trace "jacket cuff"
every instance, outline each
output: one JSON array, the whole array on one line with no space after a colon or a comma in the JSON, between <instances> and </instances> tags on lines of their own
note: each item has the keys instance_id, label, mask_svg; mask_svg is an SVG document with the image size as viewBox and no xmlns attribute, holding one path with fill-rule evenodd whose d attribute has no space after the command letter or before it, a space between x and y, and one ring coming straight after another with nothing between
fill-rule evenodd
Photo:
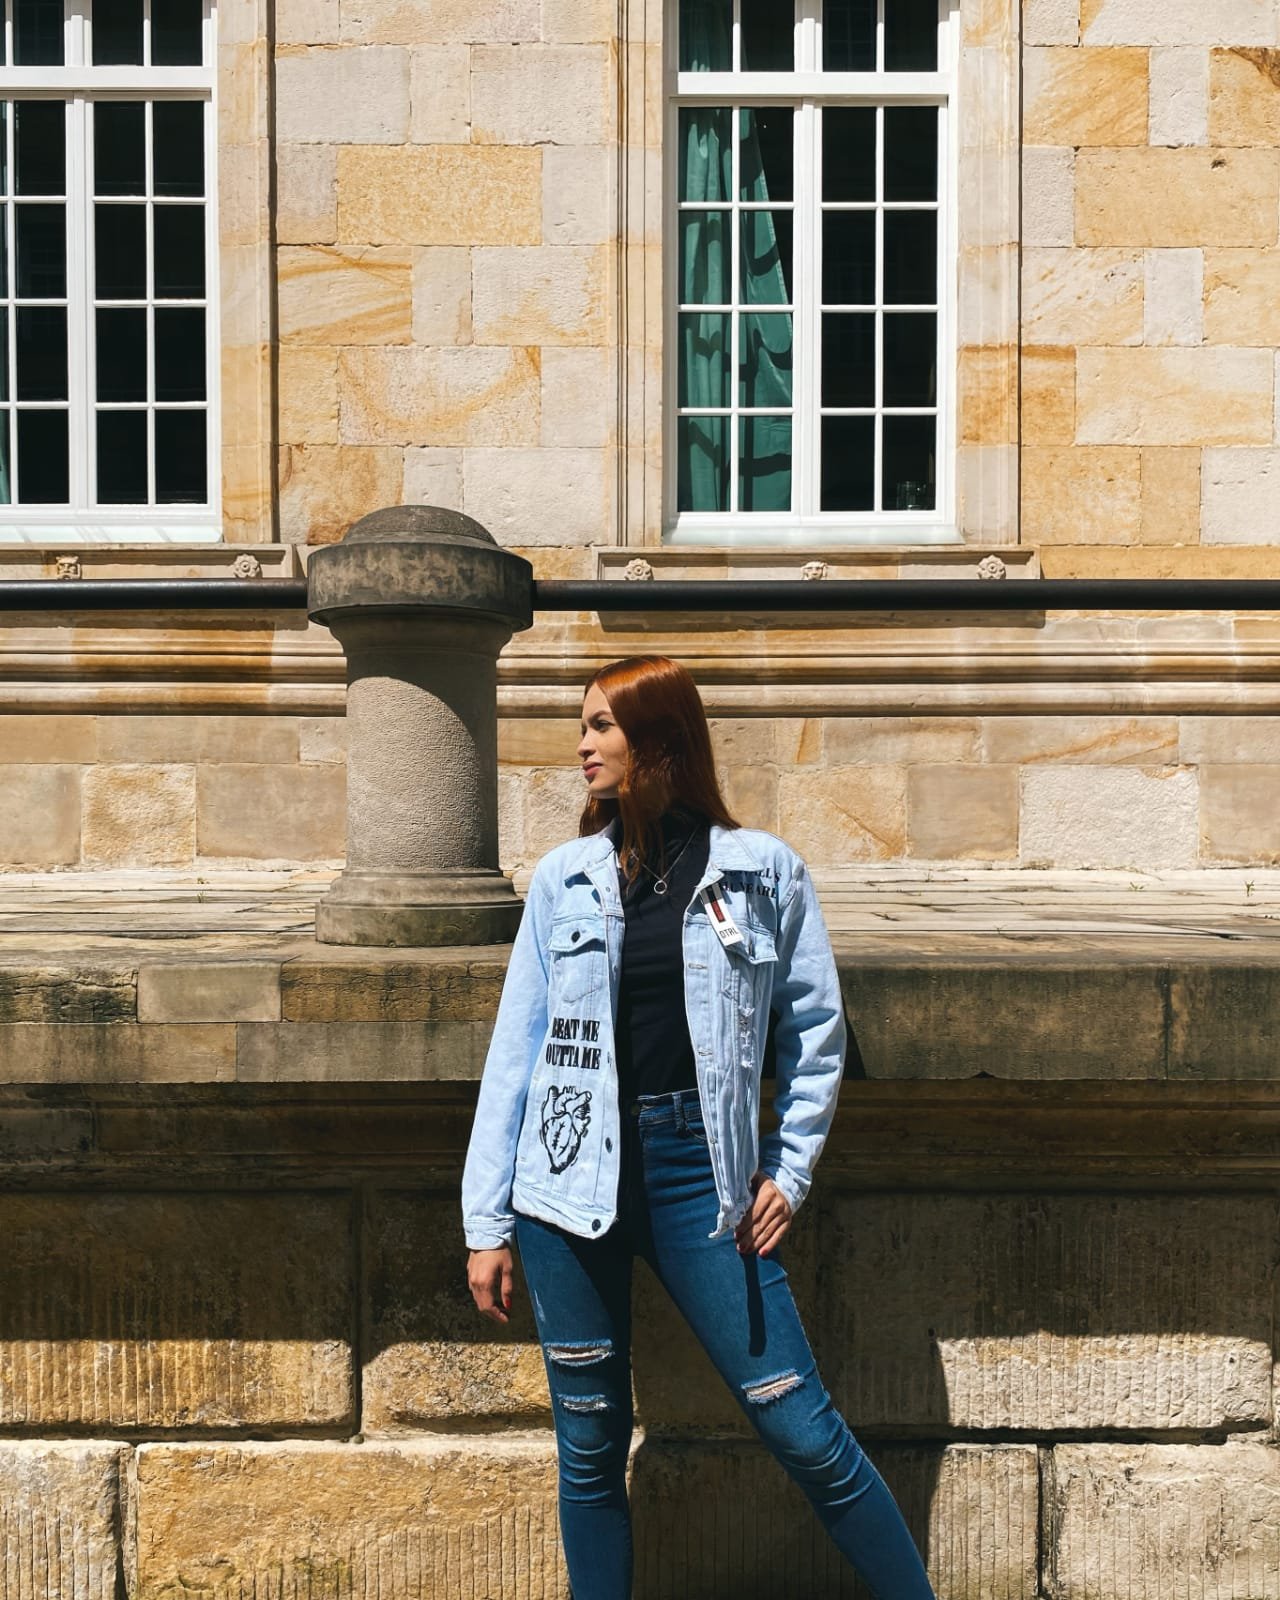
<instances>
[{"instance_id":1,"label":"jacket cuff","mask_svg":"<svg viewBox=\"0 0 1280 1600\"><path fill-rule=\"evenodd\" d=\"M801 1190L793 1177L784 1166L779 1165L775 1168L763 1163L760 1169L775 1185L787 1201L793 1217L803 1203L807 1190Z\"/></svg>"},{"instance_id":2,"label":"jacket cuff","mask_svg":"<svg viewBox=\"0 0 1280 1600\"><path fill-rule=\"evenodd\" d=\"M485 1250L496 1249L511 1246L514 1236L514 1223L507 1229L494 1225L464 1229L467 1250Z\"/></svg>"}]
</instances>

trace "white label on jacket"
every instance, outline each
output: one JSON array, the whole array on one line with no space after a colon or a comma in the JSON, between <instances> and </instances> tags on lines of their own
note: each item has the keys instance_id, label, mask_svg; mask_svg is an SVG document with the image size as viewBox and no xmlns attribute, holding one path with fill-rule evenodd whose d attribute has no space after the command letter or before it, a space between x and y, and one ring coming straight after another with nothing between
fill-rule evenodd
<instances>
[{"instance_id":1,"label":"white label on jacket","mask_svg":"<svg viewBox=\"0 0 1280 1600\"><path fill-rule=\"evenodd\" d=\"M719 893L716 885L711 885L698 892L707 910L711 924L723 946L728 947L743 943L743 936Z\"/></svg>"}]
</instances>

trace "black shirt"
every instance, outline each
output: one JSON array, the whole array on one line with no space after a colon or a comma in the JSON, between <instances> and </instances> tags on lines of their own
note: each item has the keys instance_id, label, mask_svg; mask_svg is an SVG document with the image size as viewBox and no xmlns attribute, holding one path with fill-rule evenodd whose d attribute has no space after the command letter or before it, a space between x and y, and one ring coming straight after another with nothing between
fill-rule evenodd
<instances>
[{"instance_id":1,"label":"black shirt","mask_svg":"<svg viewBox=\"0 0 1280 1600\"><path fill-rule=\"evenodd\" d=\"M625 919L616 1029L620 1101L624 1106L637 1095L696 1088L695 1060L684 1004L683 918L708 863L709 831L705 820L690 813L668 812L661 820L664 855L650 861L651 872L641 867L636 882L629 886L620 869L619 880ZM654 873L665 874L667 893L656 893Z\"/></svg>"}]
</instances>

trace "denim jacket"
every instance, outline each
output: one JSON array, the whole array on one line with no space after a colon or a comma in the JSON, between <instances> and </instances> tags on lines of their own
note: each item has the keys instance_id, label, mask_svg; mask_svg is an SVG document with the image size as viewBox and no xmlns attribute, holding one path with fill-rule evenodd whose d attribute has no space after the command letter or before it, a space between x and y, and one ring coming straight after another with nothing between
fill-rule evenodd
<instances>
[{"instance_id":1,"label":"denim jacket","mask_svg":"<svg viewBox=\"0 0 1280 1600\"><path fill-rule=\"evenodd\" d=\"M466 1241L470 1249L500 1248L514 1237L514 1208L589 1239L603 1234L615 1219L619 1178L620 1114L614 1035L624 924L613 838L609 828L553 849L536 866L509 965L483 1074L463 1176L462 1203ZM838 977L827 932L805 864L787 844L766 832L711 826L708 866L683 917L684 999L719 1206L713 1238L732 1230L752 1206L751 1178L758 1169L775 1182L794 1212L804 1199L830 1126L843 1069L845 1026ZM759 1137L761 1070L771 1011L776 1012L776 1130Z\"/></svg>"}]
</instances>

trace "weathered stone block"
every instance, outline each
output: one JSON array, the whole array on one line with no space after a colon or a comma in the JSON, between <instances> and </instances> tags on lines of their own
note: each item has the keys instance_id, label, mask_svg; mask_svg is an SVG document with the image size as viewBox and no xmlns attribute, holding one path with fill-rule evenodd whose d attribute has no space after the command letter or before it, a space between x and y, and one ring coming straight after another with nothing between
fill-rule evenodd
<instances>
[{"instance_id":1,"label":"weathered stone block","mask_svg":"<svg viewBox=\"0 0 1280 1600\"><path fill-rule=\"evenodd\" d=\"M1209 88L1209 137L1212 143L1226 147L1254 146L1273 149L1280 141L1280 50L1260 48L1211 51L1208 66Z\"/></svg>"},{"instance_id":2,"label":"weathered stone block","mask_svg":"<svg viewBox=\"0 0 1280 1600\"><path fill-rule=\"evenodd\" d=\"M1057 767L1027 769L1022 776L1022 858L1024 865L1051 864L1056 867L1101 867L1151 870L1194 866L1197 862L1197 780L1193 770L1170 767Z\"/></svg>"},{"instance_id":3,"label":"weathered stone block","mask_svg":"<svg viewBox=\"0 0 1280 1600\"><path fill-rule=\"evenodd\" d=\"M404 451L404 482L403 503L411 505L431 505L456 508L462 504L463 495L462 450L456 447L441 449L411 447Z\"/></svg>"},{"instance_id":4,"label":"weathered stone block","mask_svg":"<svg viewBox=\"0 0 1280 1600\"><path fill-rule=\"evenodd\" d=\"M1023 240L1026 246L1070 246L1074 240L1075 150L1070 147L1027 147L1022 155Z\"/></svg>"},{"instance_id":5,"label":"weathered stone block","mask_svg":"<svg viewBox=\"0 0 1280 1600\"><path fill-rule=\"evenodd\" d=\"M1277 20L1271 0L1217 0L1209 7L1196 0L1081 0L1081 38L1085 45L1270 44L1277 42Z\"/></svg>"},{"instance_id":6,"label":"weathered stone block","mask_svg":"<svg viewBox=\"0 0 1280 1600\"><path fill-rule=\"evenodd\" d=\"M280 970L281 1010L285 1022L492 1022L506 971L506 950L491 952L476 948L426 952L417 960L402 952L402 959L361 959L359 949L342 950L339 958L319 959L303 956L284 962Z\"/></svg>"},{"instance_id":7,"label":"weathered stone block","mask_svg":"<svg viewBox=\"0 0 1280 1600\"><path fill-rule=\"evenodd\" d=\"M540 429L540 364L537 346L512 349L355 349L339 353L341 396L340 425L343 439L352 443L463 445L513 446L536 443Z\"/></svg>"},{"instance_id":8,"label":"weathered stone block","mask_svg":"<svg viewBox=\"0 0 1280 1600\"><path fill-rule=\"evenodd\" d=\"M384 148L349 146L338 150L338 238L358 244L499 245L538 244L541 238L541 153L538 149L442 145Z\"/></svg>"},{"instance_id":9,"label":"weathered stone block","mask_svg":"<svg viewBox=\"0 0 1280 1600\"><path fill-rule=\"evenodd\" d=\"M498 724L498 763L521 766L538 766L571 761L581 735L578 720L571 718L544 718L500 717Z\"/></svg>"},{"instance_id":10,"label":"weathered stone block","mask_svg":"<svg viewBox=\"0 0 1280 1600\"><path fill-rule=\"evenodd\" d=\"M121 1428L334 1425L352 1420L349 1202L335 1194L245 1195L131 1194L12 1194L0 1197L5 1246L0 1281L0 1426Z\"/></svg>"},{"instance_id":11,"label":"weathered stone block","mask_svg":"<svg viewBox=\"0 0 1280 1600\"><path fill-rule=\"evenodd\" d=\"M1200 768L1201 813L1200 822L1201 848L1206 864L1238 863L1261 865L1280 864L1280 787L1280 766L1235 766L1205 766Z\"/></svg>"},{"instance_id":12,"label":"weathered stone block","mask_svg":"<svg viewBox=\"0 0 1280 1600\"><path fill-rule=\"evenodd\" d=\"M1004 441L1016 432L1017 398L1016 394L1017 372L1016 350L1007 346L984 347L964 345L958 353L957 376L957 400L960 421L959 434L962 444L973 445Z\"/></svg>"},{"instance_id":13,"label":"weathered stone block","mask_svg":"<svg viewBox=\"0 0 1280 1600\"><path fill-rule=\"evenodd\" d=\"M1204 304L1205 335L1210 343L1226 345L1248 343L1260 345L1280 344L1280 250L1210 250L1205 251Z\"/></svg>"},{"instance_id":14,"label":"weathered stone block","mask_svg":"<svg viewBox=\"0 0 1280 1600\"><path fill-rule=\"evenodd\" d=\"M0 715L0 764L34 765L48 763L94 763L98 758L98 718L75 714Z\"/></svg>"},{"instance_id":15,"label":"weathered stone block","mask_svg":"<svg viewBox=\"0 0 1280 1600\"><path fill-rule=\"evenodd\" d=\"M1201 471L1202 452L1194 447L1157 447L1142 449L1142 474L1140 539L1143 544L1195 545L1200 537Z\"/></svg>"},{"instance_id":16,"label":"weathered stone block","mask_svg":"<svg viewBox=\"0 0 1280 1600\"><path fill-rule=\"evenodd\" d=\"M1097 145L1113 147L1146 144L1148 124L1148 52L1140 49L1114 48L1080 49L1074 46L1027 49L1023 56L1023 140L1028 145L1079 147Z\"/></svg>"},{"instance_id":17,"label":"weathered stone block","mask_svg":"<svg viewBox=\"0 0 1280 1600\"><path fill-rule=\"evenodd\" d=\"M1236 1440L1228 1444L1190 1445L1067 1443L1053 1449L1046 1486L1047 1512L1055 1536L1049 1555L1052 1593L1061 1600L1166 1600L1173 1594L1194 1594L1207 1600L1247 1600L1275 1593L1280 1571L1280 1455L1267 1443Z\"/></svg>"},{"instance_id":18,"label":"weathered stone block","mask_svg":"<svg viewBox=\"0 0 1280 1600\"><path fill-rule=\"evenodd\" d=\"M757 764L743 767L729 767L721 771L723 793L731 813L737 817L742 826L776 833L778 825L778 771L774 767Z\"/></svg>"},{"instance_id":19,"label":"weathered stone block","mask_svg":"<svg viewBox=\"0 0 1280 1600\"><path fill-rule=\"evenodd\" d=\"M1176 764L1179 760L1178 723L1175 717L1050 716L1012 716L983 718L982 726L983 759L992 763L1020 764L1064 764L1098 766L1104 764L1144 765Z\"/></svg>"},{"instance_id":20,"label":"weathered stone block","mask_svg":"<svg viewBox=\"0 0 1280 1600\"><path fill-rule=\"evenodd\" d=\"M337 149L332 145L288 144L280 143L276 155L277 193L276 222L279 244L332 244L337 238Z\"/></svg>"},{"instance_id":21,"label":"weathered stone block","mask_svg":"<svg viewBox=\"0 0 1280 1600\"><path fill-rule=\"evenodd\" d=\"M3 820L0 824L0 864L13 868L38 869L75 864L79 860L81 844L81 774L79 766L50 764L46 765L11 765L0 768L0 791L4 797Z\"/></svg>"},{"instance_id":22,"label":"weathered stone block","mask_svg":"<svg viewBox=\"0 0 1280 1600\"><path fill-rule=\"evenodd\" d=\"M1235 966L1222 963L1179 966L1172 971L1170 981L1169 1078L1187 1080L1272 1079L1280 1046L1280 968L1244 963ZM1250 860L1267 860L1261 853Z\"/></svg>"},{"instance_id":23,"label":"weathered stone block","mask_svg":"<svg viewBox=\"0 0 1280 1600\"><path fill-rule=\"evenodd\" d=\"M539 0L489 0L481 7L464 0L342 0L342 29L344 39L413 45L421 41L446 44L468 44L484 42L530 43L539 40Z\"/></svg>"},{"instance_id":24,"label":"weathered stone block","mask_svg":"<svg viewBox=\"0 0 1280 1600\"><path fill-rule=\"evenodd\" d=\"M817 772L781 773L779 795L779 830L806 859L816 863L891 860L906 853L905 807L907 774L902 766L888 765L836 766Z\"/></svg>"},{"instance_id":25,"label":"weathered stone block","mask_svg":"<svg viewBox=\"0 0 1280 1600\"><path fill-rule=\"evenodd\" d=\"M1204 253L1199 250L1152 250L1145 253L1144 342L1148 346L1171 345L1197 346L1203 342L1204 332L1203 284L1204 272Z\"/></svg>"},{"instance_id":26,"label":"weathered stone block","mask_svg":"<svg viewBox=\"0 0 1280 1600\"><path fill-rule=\"evenodd\" d=\"M0 1024L0 1083L62 1083L201 1082L230 1080L235 1074L235 1031L232 1025L122 1025L118 1022L52 1022Z\"/></svg>"},{"instance_id":27,"label":"weathered stone block","mask_svg":"<svg viewBox=\"0 0 1280 1600\"><path fill-rule=\"evenodd\" d=\"M1018 774L1015 767L911 766L907 774L909 852L912 856L937 859L1004 860L1015 858L1018 850Z\"/></svg>"},{"instance_id":28,"label":"weathered stone block","mask_svg":"<svg viewBox=\"0 0 1280 1600\"><path fill-rule=\"evenodd\" d=\"M463 455L464 509L507 547L586 545L609 541L613 515L612 457L605 451L586 449L467 449Z\"/></svg>"},{"instance_id":29,"label":"weathered stone block","mask_svg":"<svg viewBox=\"0 0 1280 1600\"><path fill-rule=\"evenodd\" d=\"M609 330L607 287L611 254L604 248L552 245L514 248L476 248L472 253L472 289L475 342L492 345L594 346L605 343Z\"/></svg>"},{"instance_id":30,"label":"weathered stone block","mask_svg":"<svg viewBox=\"0 0 1280 1600\"><path fill-rule=\"evenodd\" d=\"M1073 345L1044 347L1024 346L1021 353L1021 437L1026 446L1071 445L1075 432L1075 349Z\"/></svg>"},{"instance_id":31,"label":"weathered stone block","mask_svg":"<svg viewBox=\"0 0 1280 1600\"><path fill-rule=\"evenodd\" d=\"M413 340L420 345L441 346L469 344L472 337L472 312L471 255L468 250L456 247L423 248L417 252L413 274Z\"/></svg>"},{"instance_id":32,"label":"weathered stone block","mask_svg":"<svg viewBox=\"0 0 1280 1600\"><path fill-rule=\"evenodd\" d=\"M28 958L0 968L0 1023L100 1023L133 1022L136 1017L136 988L134 971L128 966L114 968L84 963L34 965Z\"/></svg>"},{"instance_id":33,"label":"weathered stone block","mask_svg":"<svg viewBox=\"0 0 1280 1600\"><path fill-rule=\"evenodd\" d=\"M277 46L298 46L311 47L324 44L337 44L340 39L338 8L331 0L277 0L275 33Z\"/></svg>"},{"instance_id":34,"label":"weathered stone block","mask_svg":"<svg viewBox=\"0 0 1280 1600\"><path fill-rule=\"evenodd\" d=\"M410 139L414 144L430 145L468 142L470 130L470 51L464 44L419 45L415 34L411 62L411 104ZM417 23L419 6L405 2L403 12Z\"/></svg>"},{"instance_id":35,"label":"weathered stone block","mask_svg":"<svg viewBox=\"0 0 1280 1600\"><path fill-rule=\"evenodd\" d=\"M81 1441L5 1441L0 1446L0 1590L7 1600L114 1600L119 1593L121 1493L125 1451L119 1444Z\"/></svg>"},{"instance_id":36,"label":"weathered stone block","mask_svg":"<svg viewBox=\"0 0 1280 1600\"><path fill-rule=\"evenodd\" d=\"M333 764L291 767L229 764L201 766L198 770L197 850L202 858L302 861L332 860L343 856L346 829L345 768Z\"/></svg>"},{"instance_id":37,"label":"weathered stone block","mask_svg":"<svg viewBox=\"0 0 1280 1600\"><path fill-rule=\"evenodd\" d=\"M542 351L542 415L541 444L545 447L603 448L615 444L619 425L615 351L606 347L585 349L548 347Z\"/></svg>"},{"instance_id":38,"label":"weathered stone block","mask_svg":"<svg viewBox=\"0 0 1280 1600\"><path fill-rule=\"evenodd\" d=\"M136 866L174 867L189 865L195 855L195 769L188 765L123 765L90 767L83 775L83 859L86 865L101 867Z\"/></svg>"},{"instance_id":39,"label":"weathered stone block","mask_svg":"<svg viewBox=\"0 0 1280 1600\"><path fill-rule=\"evenodd\" d=\"M284 247L277 252L279 329L281 342L323 346L409 344L412 334L412 256L408 249L389 247Z\"/></svg>"},{"instance_id":40,"label":"weathered stone block","mask_svg":"<svg viewBox=\"0 0 1280 1600\"><path fill-rule=\"evenodd\" d=\"M278 353L279 430L281 442L287 445L310 444L337 445L338 436L337 352L333 349L300 347L295 345L281 347Z\"/></svg>"},{"instance_id":41,"label":"weathered stone block","mask_svg":"<svg viewBox=\"0 0 1280 1600\"><path fill-rule=\"evenodd\" d=\"M1203 348L1195 349L1080 349L1077 362L1077 435L1082 444L1185 445L1271 444L1273 435L1274 364L1270 350Z\"/></svg>"},{"instance_id":42,"label":"weathered stone block","mask_svg":"<svg viewBox=\"0 0 1280 1600\"><path fill-rule=\"evenodd\" d=\"M1207 544L1239 544L1252 545L1280 543L1280 448L1262 449L1209 449L1204 452L1201 540Z\"/></svg>"},{"instance_id":43,"label":"weathered stone block","mask_svg":"<svg viewBox=\"0 0 1280 1600\"><path fill-rule=\"evenodd\" d=\"M1024 0L1022 20L1022 42L1029 46L1062 45L1075 45L1079 43L1080 0Z\"/></svg>"},{"instance_id":44,"label":"weathered stone block","mask_svg":"<svg viewBox=\"0 0 1280 1600\"><path fill-rule=\"evenodd\" d=\"M1277 235L1275 211L1280 190L1280 150L1171 149L1151 147L1143 149L1081 150L1075 162L1076 238L1079 244L1182 247L1274 245Z\"/></svg>"},{"instance_id":45,"label":"weathered stone block","mask_svg":"<svg viewBox=\"0 0 1280 1600\"><path fill-rule=\"evenodd\" d=\"M819 1347L833 1391L853 1426L1012 1429L1213 1429L1266 1424L1271 1412L1270 1269L1280 1231L1280 1207L1266 1195L1176 1196L1048 1194L928 1195L856 1193L829 1201L824 1250L841 1262L849 1292L827 1296Z\"/></svg>"},{"instance_id":46,"label":"weathered stone block","mask_svg":"<svg viewBox=\"0 0 1280 1600\"><path fill-rule=\"evenodd\" d=\"M604 45L542 45L514 48L504 45L480 45L472 52L472 139L478 144L523 146L543 144L596 145L606 142L612 118L612 88L609 71L610 52Z\"/></svg>"},{"instance_id":47,"label":"weathered stone block","mask_svg":"<svg viewBox=\"0 0 1280 1600\"><path fill-rule=\"evenodd\" d=\"M142 1022L224 1023L279 1020L281 1004L280 963L225 960L172 963L140 965L137 980L137 1021Z\"/></svg>"},{"instance_id":48,"label":"weathered stone block","mask_svg":"<svg viewBox=\"0 0 1280 1600\"><path fill-rule=\"evenodd\" d=\"M543 38L549 43L609 43L616 37L618 30L618 13L611 0L543 0L542 13Z\"/></svg>"},{"instance_id":49,"label":"weathered stone block","mask_svg":"<svg viewBox=\"0 0 1280 1600\"><path fill-rule=\"evenodd\" d=\"M418 1022L323 1022L241 1023L236 1026L236 1079L246 1082L373 1082L417 1080L464 1081L480 1079L492 1030L491 1018L481 1022L445 1020L427 1029Z\"/></svg>"},{"instance_id":50,"label":"weathered stone block","mask_svg":"<svg viewBox=\"0 0 1280 1600\"><path fill-rule=\"evenodd\" d=\"M276 131L281 142L350 145L399 145L407 138L409 118L409 54L405 49L374 47L301 49L279 52L276 63Z\"/></svg>"},{"instance_id":51,"label":"weathered stone block","mask_svg":"<svg viewBox=\"0 0 1280 1600\"><path fill-rule=\"evenodd\" d=\"M1183 716L1179 721L1179 760L1186 764L1212 766L1236 763L1280 765L1280 716L1231 715L1210 717Z\"/></svg>"},{"instance_id":52,"label":"weathered stone block","mask_svg":"<svg viewBox=\"0 0 1280 1600\"><path fill-rule=\"evenodd\" d=\"M298 758L298 727L294 718L246 715L100 715L98 723L101 760L107 763L162 764L230 761L293 764Z\"/></svg>"},{"instance_id":53,"label":"weathered stone block","mask_svg":"<svg viewBox=\"0 0 1280 1600\"><path fill-rule=\"evenodd\" d=\"M1143 341L1143 260L1141 252L1066 248L1027 248L1022 255L1022 324L1025 340L1036 345L1139 344Z\"/></svg>"},{"instance_id":54,"label":"weathered stone block","mask_svg":"<svg viewBox=\"0 0 1280 1600\"><path fill-rule=\"evenodd\" d=\"M882 764L957 763L978 759L978 721L958 718L830 717L822 722L822 746L825 760L833 764Z\"/></svg>"},{"instance_id":55,"label":"weathered stone block","mask_svg":"<svg viewBox=\"0 0 1280 1600\"><path fill-rule=\"evenodd\" d=\"M1131 448L1089 448L1071 445L1052 447L1026 447L1023 452L1022 497L1023 526L1026 537L1050 543L1126 544L1132 540L1139 518L1141 471L1139 450Z\"/></svg>"},{"instance_id":56,"label":"weathered stone block","mask_svg":"<svg viewBox=\"0 0 1280 1600\"><path fill-rule=\"evenodd\" d=\"M324 544L339 541L353 523L373 509L402 502L403 452L394 448L285 444L279 454L279 489L281 534L284 541L300 544Z\"/></svg>"},{"instance_id":57,"label":"weathered stone block","mask_svg":"<svg viewBox=\"0 0 1280 1600\"><path fill-rule=\"evenodd\" d=\"M352 1444L303 1441L193 1445L146 1444L137 1456L138 1532L137 1582L140 1595L163 1596L195 1588L218 1597L300 1591L380 1595L386 1600L419 1595L498 1594L517 1600L568 1600L557 1531L555 1455L550 1435Z\"/></svg>"},{"instance_id":58,"label":"weathered stone block","mask_svg":"<svg viewBox=\"0 0 1280 1600\"><path fill-rule=\"evenodd\" d=\"M543 154L543 236L548 245L593 246L607 244L618 231L616 151L607 146L547 146Z\"/></svg>"},{"instance_id":59,"label":"weathered stone block","mask_svg":"<svg viewBox=\"0 0 1280 1600\"><path fill-rule=\"evenodd\" d=\"M1232 143L1228 140L1210 139L1208 128L1208 98L1209 88L1208 55L1201 46L1173 46L1152 49L1150 53L1150 141L1152 145L1178 146Z\"/></svg>"}]
</instances>

